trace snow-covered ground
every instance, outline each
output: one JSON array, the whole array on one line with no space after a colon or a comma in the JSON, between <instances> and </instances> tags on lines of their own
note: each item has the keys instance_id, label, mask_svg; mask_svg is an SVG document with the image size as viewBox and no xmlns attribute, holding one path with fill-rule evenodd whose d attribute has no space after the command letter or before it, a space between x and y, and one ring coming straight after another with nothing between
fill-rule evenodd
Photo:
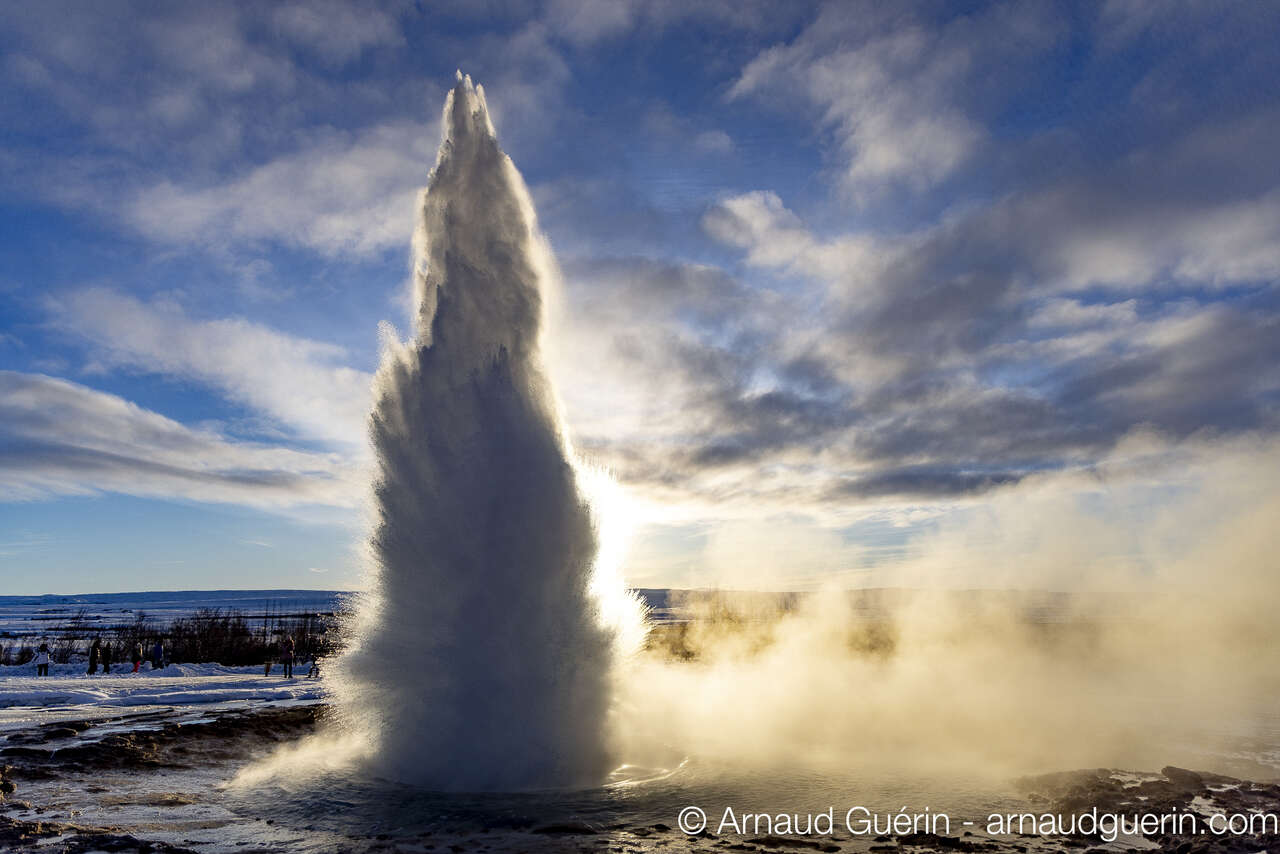
<instances>
[{"instance_id":1,"label":"snow-covered ground","mask_svg":"<svg viewBox=\"0 0 1280 854\"><path fill-rule=\"evenodd\" d=\"M80 716L98 709L117 709L121 707L172 707L239 702L249 704L271 701L318 702L323 696L323 680L305 678L307 664L299 665L293 679L282 678L277 667L270 676L264 676L262 666L228 667L216 664L171 664L162 669L137 673L114 672L109 675L88 676L81 664L54 665L48 677L36 677L34 665L0 667L0 731L36 718L47 718L51 711L73 711Z\"/></svg>"}]
</instances>

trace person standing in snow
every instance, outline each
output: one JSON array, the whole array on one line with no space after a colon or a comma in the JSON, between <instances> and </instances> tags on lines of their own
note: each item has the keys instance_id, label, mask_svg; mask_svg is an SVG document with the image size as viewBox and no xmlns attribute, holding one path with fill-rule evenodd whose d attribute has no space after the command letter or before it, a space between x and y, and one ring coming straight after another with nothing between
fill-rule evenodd
<instances>
[{"instance_id":1,"label":"person standing in snow","mask_svg":"<svg viewBox=\"0 0 1280 854\"><path fill-rule=\"evenodd\" d=\"M89 659L88 674L92 675L96 674L98 668L101 651L101 644L100 639L95 638L91 646L89 654Z\"/></svg>"},{"instance_id":2,"label":"person standing in snow","mask_svg":"<svg viewBox=\"0 0 1280 854\"><path fill-rule=\"evenodd\" d=\"M293 678L293 666L295 645L292 636L286 636L282 642L281 655L281 662L283 666L283 674L284 678Z\"/></svg>"},{"instance_id":3,"label":"person standing in snow","mask_svg":"<svg viewBox=\"0 0 1280 854\"><path fill-rule=\"evenodd\" d=\"M152 649L152 665L153 669L158 670L162 668L164 663L164 648L161 640L157 640Z\"/></svg>"},{"instance_id":4,"label":"person standing in snow","mask_svg":"<svg viewBox=\"0 0 1280 854\"><path fill-rule=\"evenodd\" d=\"M37 667L37 676L48 676L51 657L47 643L41 643L35 656L34 661Z\"/></svg>"},{"instance_id":5,"label":"person standing in snow","mask_svg":"<svg viewBox=\"0 0 1280 854\"><path fill-rule=\"evenodd\" d=\"M132 653L132 673L139 673L140 665L143 659L142 647L141 644L136 644Z\"/></svg>"},{"instance_id":6,"label":"person standing in snow","mask_svg":"<svg viewBox=\"0 0 1280 854\"><path fill-rule=\"evenodd\" d=\"M112 651L110 643L102 647L101 656L102 669L104 674L109 674L112 661Z\"/></svg>"}]
</instances>

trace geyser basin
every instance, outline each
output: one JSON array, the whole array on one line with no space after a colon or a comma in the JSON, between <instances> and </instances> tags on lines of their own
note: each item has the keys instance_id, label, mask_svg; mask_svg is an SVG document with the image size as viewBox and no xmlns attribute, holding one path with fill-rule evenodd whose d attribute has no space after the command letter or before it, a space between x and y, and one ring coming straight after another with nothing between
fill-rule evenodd
<instances>
[{"instance_id":1,"label":"geyser basin","mask_svg":"<svg viewBox=\"0 0 1280 854\"><path fill-rule=\"evenodd\" d=\"M370 771L401 781L444 790L506 790L599 784L612 768L604 731L610 704L614 635L603 623L590 587L598 548L593 515L580 486L538 350L544 299L551 268L524 182L498 144L481 89L461 74L444 107L442 144L422 202L415 242L416 327L413 341L388 344L377 378L370 432L376 453L375 526L369 545L375 574L371 593L361 609L351 650L341 659L336 701L343 718L370 740Z\"/></svg>"}]
</instances>

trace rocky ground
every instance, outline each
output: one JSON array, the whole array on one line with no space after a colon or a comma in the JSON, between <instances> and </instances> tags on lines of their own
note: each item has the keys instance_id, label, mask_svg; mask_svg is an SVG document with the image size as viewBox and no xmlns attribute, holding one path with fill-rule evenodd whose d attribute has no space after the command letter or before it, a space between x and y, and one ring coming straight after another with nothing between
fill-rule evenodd
<instances>
[{"instance_id":1,"label":"rocky ground","mask_svg":"<svg viewBox=\"0 0 1280 854\"><path fill-rule=\"evenodd\" d=\"M46 818L51 808L25 798L25 789L48 790L50 783L64 784L100 800L159 810L193 803L202 793L150 793L130 799L119 784L121 774L136 776L139 772L201 768L260 755L274 745L314 728L322 707L312 704L221 713L209 720L186 722L168 720L164 712L128 715L125 729L120 718L58 721L7 735L0 753L0 850L56 852L175 852L195 850L167 842L138 838L133 828Z\"/></svg>"},{"instance_id":2,"label":"rocky ground","mask_svg":"<svg viewBox=\"0 0 1280 854\"><path fill-rule=\"evenodd\" d=\"M652 852L910 852L1165 851L1180 854L1232 854L1280 850L1280 835L1256 833L1214 835L1205 828L1207 816L1280 813L1280 786L1167 767L1157 774L1098 769L1053 774L1017 781L1029 815L1075 816L1094 810L1121 815L1195 813L1199 832L1159 832L1107 842L1098 834L1043 835L1008 832L988 835L983 827L951 836L924 834L853 838L847 832L823 837L686 835L667 824L528 823L486 831L420 834L406 838L381 834L334 837L281 829L268 818L249 819L207 812L211 791L135 785L138 779L191 780L182 773L215 767L224 779L238 765L312 729L325 714L322 706L311 704L221 712L206 719L170 720L163 713L135 714L125 727L119 719L63 720L8 734L0 744L0 850L22 852L207 852L215 850L409 852L615 852L621 854ZM65 806L76 799L96 799L97 809L85 815ZM127 819L115 820L111 805L118 805Z\"/></svg>"},{"instance_id":3,"label":"rocky ground","mask_svg":"<svg viewBox=\"0 0 1280 854\"><path fill-rule=\"evenodd\" d=\"M1199 772L1168 766L1156 774L1137 774L1109 769L1093 769L1046 775L1019 781L1019 787L1027 794L1030 812L1079 815L1095 808L1100 812L1128 816L1139 814L1166 816L1190 814L1196 818L1174 832L1158 832L1145 835L1142 840L1156 850L1190 854L1227 854L1280 851L1280 836L1275 822L1266 825L1258 818L1251 819L1257 832L1249 832L1247 818L1274 814L1280 822L1280 784L1247 781L1206 772ZM1080 835L1063 841L1079 849L1087 846L1094 840ZM1130 845L1112 845L1113 850L1126 850ZM1217 827L1228 831L1223 833L1214 832ZM1232 825L1241 832L1231 832Z\"/></svg>"}]
</instances>

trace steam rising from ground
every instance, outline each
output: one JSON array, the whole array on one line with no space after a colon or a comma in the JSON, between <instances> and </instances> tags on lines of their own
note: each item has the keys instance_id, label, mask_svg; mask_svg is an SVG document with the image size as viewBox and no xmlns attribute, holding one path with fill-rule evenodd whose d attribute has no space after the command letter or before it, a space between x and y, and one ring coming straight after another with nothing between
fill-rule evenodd
<instances>
[{"instance_id":1,"label":"steam rising from ground","mask_svg":"<svg viewBox=\"0 0 1280 854\"><path fill-rule=\"evenodd\" d=\"M603 615L597 578L598 527L578 479L538 352L544 295L552 270L523 180L498 145L481 90L461 75L444 109L444 138L423 201L415 245L416 336L404 345L389 337L378 377L371 432L379 467L375 490L376 524L368 547L375 572L372 592L360 608L352 646L340 661L335 700L346 726L368 740L366 763L379 775L440 789L501 790L600 783L613 767L606 736L617 634Z\"/></svg>"},{"instance_id":2,"label":"steam rising from ground","mask_svg":"<svg viewBox=\"0 0 1280 854\"><path fill-rule=\"evenodd\" d=\"M1087 766L1157 768L1172 762L1211 767L1229 739L1248 733L1274 711L1280 685L1280 525L1280 442L1188 443L1159 471L1148 470L1169 450L1151 437L1137 437L1092 475L1045 475L998 496L966 524L944 529L901 569L916 591L817 592L789 603L751 593L692 595L685 604L694 620L680 630L656 632L657 654L635 662L627 685L629 756L669 745L721 768L734 765L858 769L874 776L883 772L954 773L998 778ZM957 590L952 571L974 580L984 561L993 585L1069 589L1075 594ZM1116 560L1117 543L1142 542L1125 560ZM1137 512L1156 503L1150 492L1168 492L1159 511ZM1021 575L1005 555L1026 554Z\"/></svg>"},{"instance_id":3,"label":"steam rising from ground","mask_svg":"<svg viewBox=\"0 0 1280 854\"><path fill-rule=\"evenodd\" d=\"M371 431L380 466L370 558L375 578L334 681L341 733L331 732L242 776L250 782L280 769L317 771L354 758L378 774L435 788L472 790L598 784L619 760L651 767L688 758L720 775L742 765L934 772L1004 775L1102 764L1152 767L1179 759L1166 751L1175 741L1207 747L1214 725L1269 709L1280 686L1277 557L1280 552L1280 447L1274 442L1184 443L1162 476L1143 479L1159 440L1138 435L1090 474L1048 474L999 492L961 525L943 525L898 572L911 594L816 593L780 607L776 598L694 595L685 604L695 620L656 631L645 655L627 654L645 638L634 600L623 594L619 567L626 503L608 477L575 465L537 352L547 287L555 275L522 180L497 144L480 89L460 78L445 107L445 137L424 201L415 245L418 315L413 342L387 341ZM1128 592L1075 598L945 593L944 588L986 586ZM1163 507L1146 518L1132 508Z\"/></svg>"}]
</instances>

